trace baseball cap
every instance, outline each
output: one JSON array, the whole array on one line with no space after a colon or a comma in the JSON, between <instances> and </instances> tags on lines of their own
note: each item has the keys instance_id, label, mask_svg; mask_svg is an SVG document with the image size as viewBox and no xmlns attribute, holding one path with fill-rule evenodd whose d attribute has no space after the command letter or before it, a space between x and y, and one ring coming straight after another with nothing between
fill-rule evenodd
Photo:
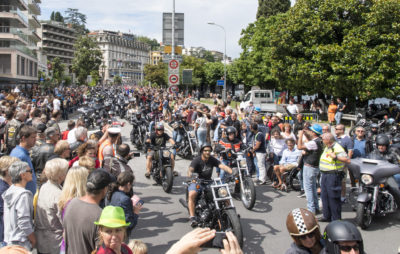
<instances>
[{"instance_id":1,"label":"baseball cap","mask_svg":"<svg viewBox=\"0 0 400 254\"><path fill-rule=\"evenodd\" d=\"M261 110L261 108L259 107L255 107L255 111L260 112Z\"/></svg>"},{"instance_id":2,"label":"baseball cap","mask_svg":"<svg viewBox=\"0 0 400 254\"><path fill-rule=\"evenodd\" d=\"M116 181L115 177L110 174L107 170L103 168L99 168L89 173L87 180L86 187L91 190L100 190L104 188L110 184L111 183Z\"/></svg>"},{"instance_id":3,"label":"baseball cap","mask_svg":"<svg viewBox=\"0 0 400 254\"><path fill-rule=\"evenodd\" d=\"M319 135L322 135L322 127L318 124L313 124L309 129Z\"/></svg>"},{"instance_id":4,"label":"baseball cap","mask_svg":"<svg viewBox=\"0 0 400 254\"><path fill-rule=\"evenodd\" d=\"M114 134L118 134L121 133L121 129L118 127L111 127L108 129L108 133Z\"/></svg>"}]
</instances>

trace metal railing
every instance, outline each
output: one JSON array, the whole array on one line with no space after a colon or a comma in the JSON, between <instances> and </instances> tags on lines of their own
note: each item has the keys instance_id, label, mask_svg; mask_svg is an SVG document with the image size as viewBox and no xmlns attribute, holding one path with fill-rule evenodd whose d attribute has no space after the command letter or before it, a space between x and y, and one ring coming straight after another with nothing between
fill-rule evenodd
<instances>
[{"instance_id":1,"label":"metal railing","mask_svg":"<svg viewBox=\"0 0 400 254\"><path fill-rule=\"evenodd\" d=\"M24 33L25 32L21 29L8 26L0 26L0 33L11 33L11 34L19 36L22 40L28 43L29 41L28 35Z\"/></svg>"},{"instance_id":2,"label":"metal railing","mask_svg":"<svg viewBox=\"0 0 400 254\"><path fill-rule=\"evenodd\" d=\"M319 122L319 115L315 113L302 113L303 117L303 120L306 121L310 121L315 122L313 121ZM285 121L283 122L288 122L294 119L288 115L286 114L284 114L283 120Z\"/></svg>"},{"instance_id":3,"label":"metal railing","mask_svg":"<svg viewBox=\"0 0 400 254\"><path fill-rule=\"evenodd\" d=\"M14 13L18 15L24 22L26 24L28 24L28 19L24 13L16 6L10 5L0 5L0 12L5 12Z\"/></svg>"},{"instance_id":4,"label":"metal railing","mask_svg":"<svg viewBox=\"0 0 400 254\"><path fill-rule=\"evenodd\" d=\"M29 5L33 5L39 12L40 13L41 13L41 9L39 5L33 0L29 0Z\"/></svg>"}]
</instances>

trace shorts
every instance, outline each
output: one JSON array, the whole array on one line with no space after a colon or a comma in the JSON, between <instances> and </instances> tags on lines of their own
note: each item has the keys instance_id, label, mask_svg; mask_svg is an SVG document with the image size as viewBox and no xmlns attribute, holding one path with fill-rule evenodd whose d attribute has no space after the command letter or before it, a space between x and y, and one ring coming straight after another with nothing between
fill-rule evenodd
<instances>
[{"instance_id":1,"label":"shorts","mask_svg":"<svg viewBox=\"0 0 400 254\"><path fill-rule=\"evenodd\" d=\"M197 185L199 184L195 183L191 183L188 188L188 192L193 191L197 191L195 192L200 193L204 188L204 186L203 185L199 185L199 188L197 188Z\"/></svg>"},{"instance_id":2,"label":"shorts","mask_svg":"<svg viewBox=\"0 0 400 254\"><path fill-rule=\"evenodd\" d=\"M168 115L169 111L168 109L164 108L163 109L163 115L166 117Z\"/></svg>"},{"instance_id":3,"label":"shorts","mask_svg":"<svg viewBox=\"0 0 400 254\"><path fill-rule=\"evenodd\" d=\"M151 150L152 151L148 151L146 157L150 156L154 158L155 151Z\"/></svg>"},{"instance_id":4,"label":"shorts","mask_svg":"<svg viewBox=\"0 0 400 254\"><path fill-rule=\"evenodd\" d=\"M297 163L292 163L294 164L285 164L281 165L286 169L284 170L289 171L299 166L298 165Z\"/></svg>"},{"instance_id":5,"label":"shorts","mask_svg":"<svg viewBox=\"0 0 400 254\"><path fill-rule=\"evenodd\" d=\"M343 169L343 174L342 183L346 183L348 173L348 169L346 165Z\"/></svg>"}]
</instances>

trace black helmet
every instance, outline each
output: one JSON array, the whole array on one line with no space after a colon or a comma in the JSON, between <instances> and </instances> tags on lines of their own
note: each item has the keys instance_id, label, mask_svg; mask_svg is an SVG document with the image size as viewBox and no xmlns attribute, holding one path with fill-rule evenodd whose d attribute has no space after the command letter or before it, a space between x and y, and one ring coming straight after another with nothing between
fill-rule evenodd
<instances>
[{"instance_id":1,"label":"black helmet","mask_svg":"<svg viewBox=\"0 0 400 254\"><path fill-rule=\"evenodd\" d=\"M397 136L393 138L392 141L393 144L397 144L400 143L400 137L398 136Z\"/></svg>"},{"instance_id":2,"label":"black helmet","mask_svg":"<svg viewBox=\"0 0 400 254\"><path fill-rule=\"evenodd\" d=\"M202 145L200 149L200 154L203 152L204 148L208 147L211 148L211 152L212 150L212 145L210 143L206 143Z\"/></svg>"},{"instance_id":3,"label":"black helmet","mask_svg":"<svg viewBox=\"0 0 400 254\"><path fill-rule=\"evenodd\" d=\"M227 135L232 134L232 133L236 135L236 128L231 126L230 126L226 128L226 133Z\"/></svg>"},{"instance_id":4,"label":"black helmet","mask_svg":"<svg viewBox=\"0 0 400 254\"><path fill-rule=\"evenodd\" d=\"M379 134L380 135L377 135L376 139L376 143L377 147L379 145L389 146L390 142L389 137L387 135L383 134Z\"/></svg>"},{"instance_id":5,"label":"black helmet","mask_svg":"<svg viewBox=\"0 0 400 254\"><path fill-rule=\"evenodd\" d=\"M356 241L359 245L359 253L362 254L364 253L363 246L363 240L361 234L355 225L347 221L341 221L337 220L330 223L328 225L325 229L324 236L325 241L326 245L326 252L329 254L337 254L341 253L339 247L338 242L351 241Z\"/></svg>"},{"instance_id":6,"label":"black helmet","mask_svg":"<svg viewBox=\"0 0 400 254\"><path fill-rule=\"evenodd\" d=\"M137 116L142 114L142 112L138 110L138 112L137 110L135 114L137 115Z\"/></svg>"}]
</instances>

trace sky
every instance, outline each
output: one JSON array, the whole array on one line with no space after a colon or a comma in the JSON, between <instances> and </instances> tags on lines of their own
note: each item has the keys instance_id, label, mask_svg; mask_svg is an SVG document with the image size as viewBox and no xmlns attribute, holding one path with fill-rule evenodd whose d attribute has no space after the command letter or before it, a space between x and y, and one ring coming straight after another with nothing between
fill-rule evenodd
<instances>
[{"instance_id":1,"label":"sky","mask_svg":"<svg viewBox=\"0 0 400 254\"><path fill-rule=\"evenodd\" d=\"M208 22L213 22L225 27L227 35L227 55L234 58L238 58L241 52L241 48L238 43L242 29L246 28L248 24L255 21L258 4L258 0L175 0L176 12L181 12L185 13L185 47L196 47L201 46L209 50L224 51L224 35L222 29L216 26L207 25ZM63 15L66 8L76 8L88 17L86 26L90 30L108 30L126 32L157 39L158 41L162 41L162 12L172 12L173 0L74 0L42 0L41 6L42 14L39 19L44 20L48 20L52 11L58 11Z\"/></svg>"}]
</instances>

